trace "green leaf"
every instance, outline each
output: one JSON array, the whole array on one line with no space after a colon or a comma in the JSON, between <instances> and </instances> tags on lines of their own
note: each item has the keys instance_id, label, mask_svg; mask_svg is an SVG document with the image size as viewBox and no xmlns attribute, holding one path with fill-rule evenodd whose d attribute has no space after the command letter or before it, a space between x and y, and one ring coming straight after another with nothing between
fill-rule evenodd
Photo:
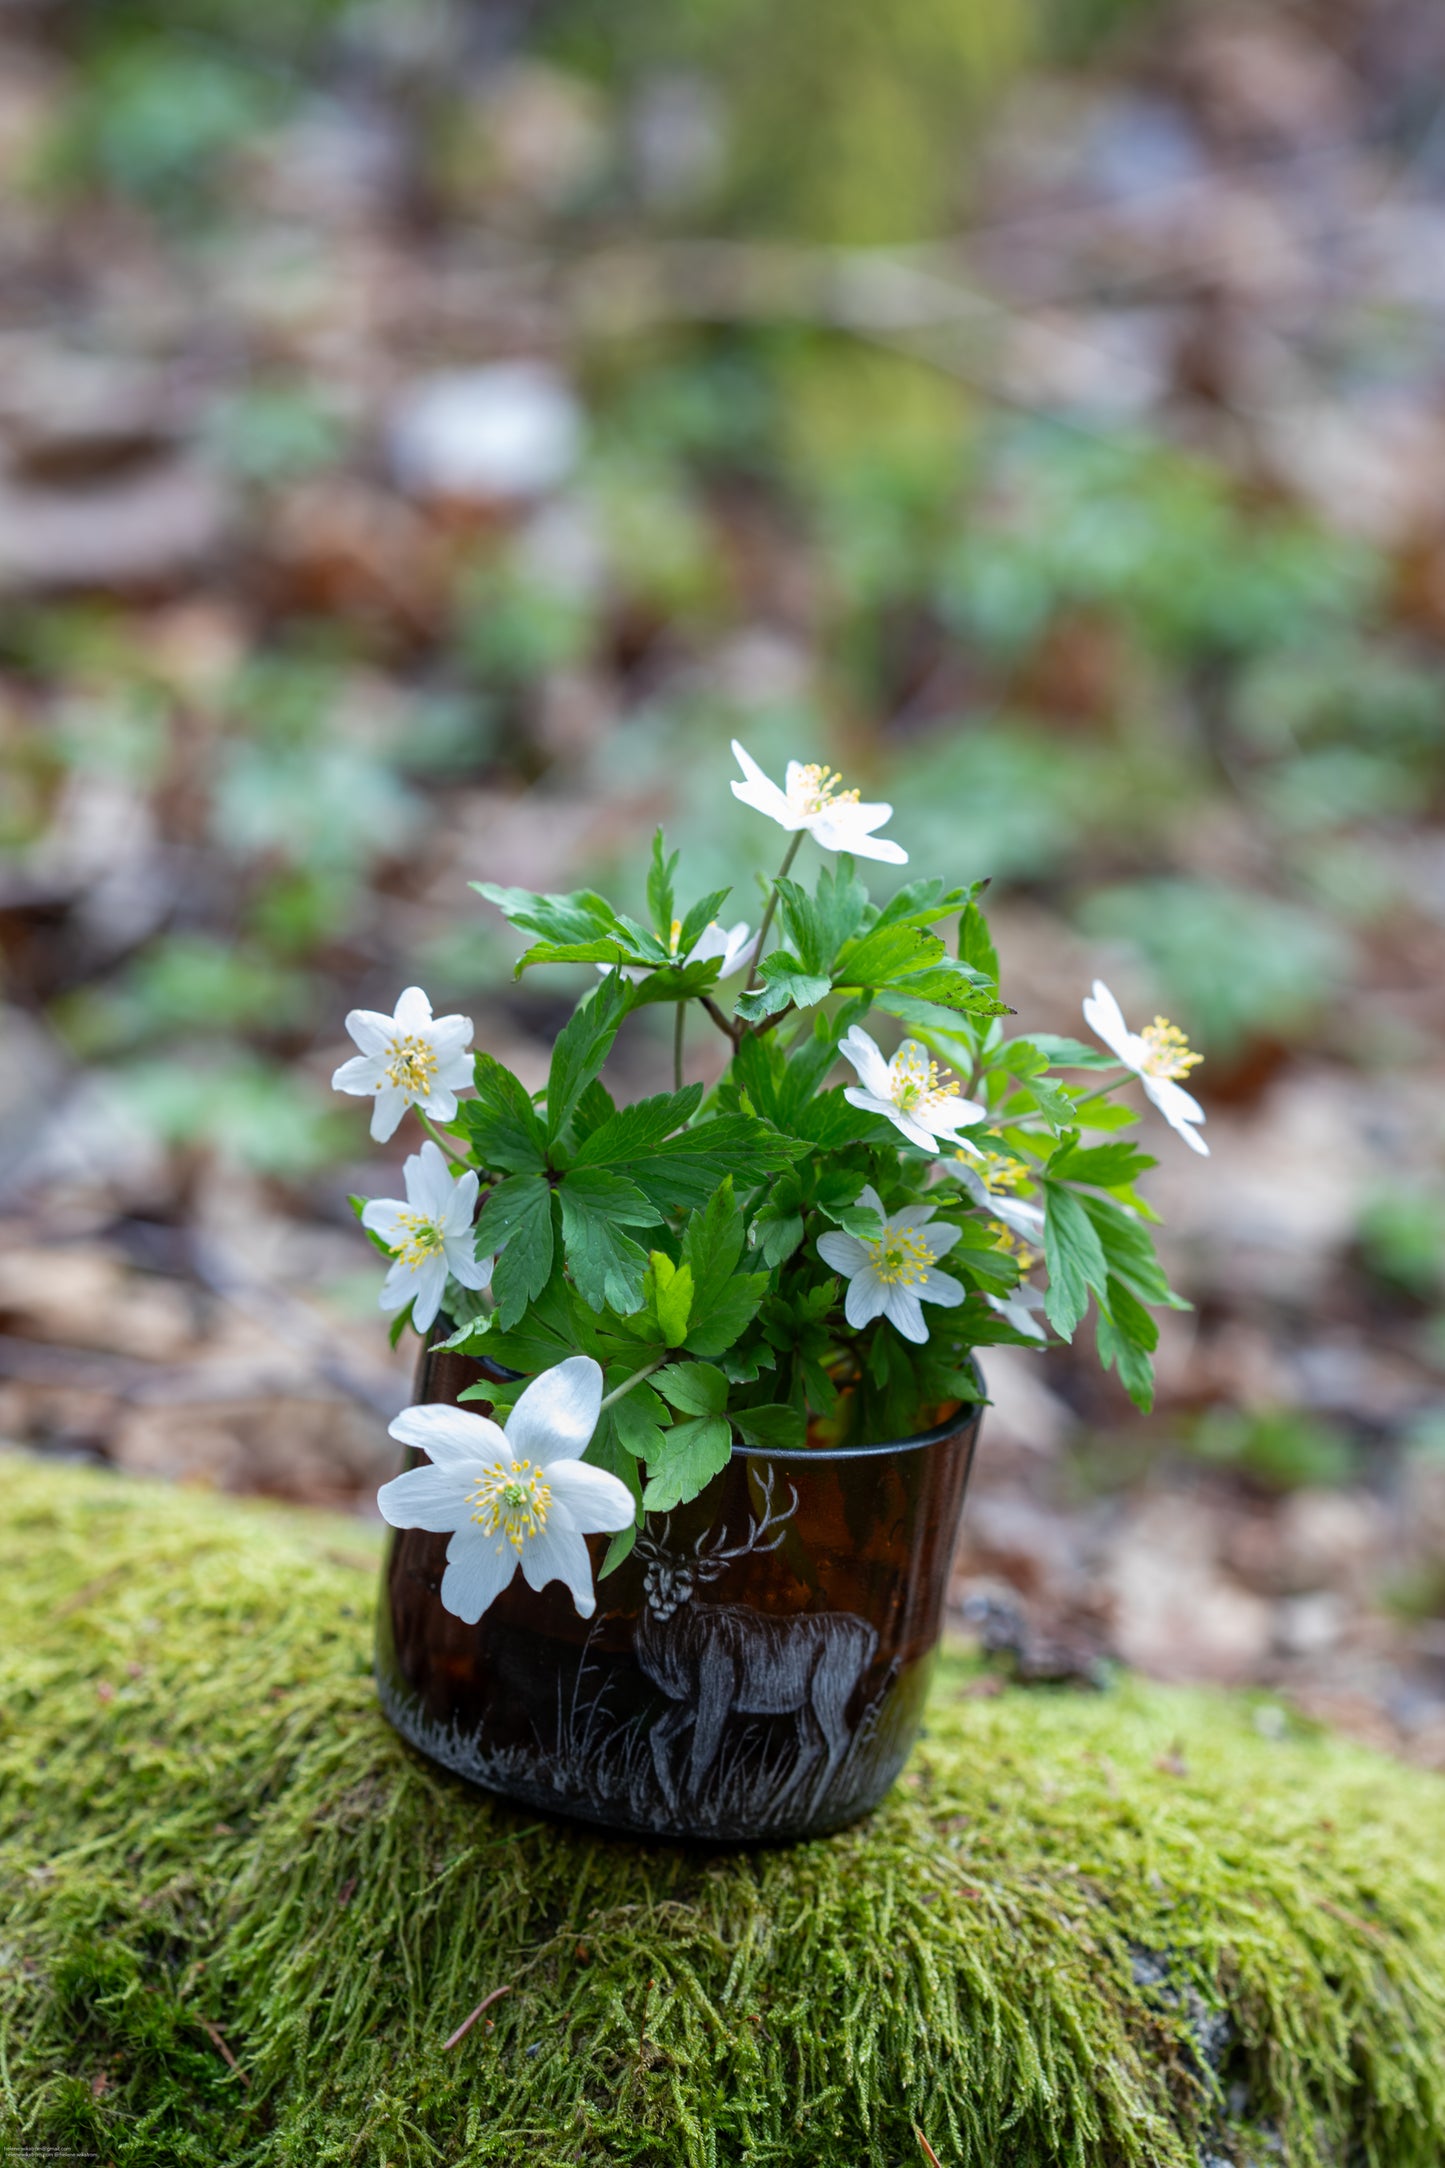
<instances>
[{"instance_id":1,"label":"green leaf","mask_svg":"<svg viewBox=\"0 0 1445 2168\"><path fill-rule=\"evenodd\" d=\"M722 1371L708 1361L669 1363L655 1373L651 1383L673 1408L686 1415L708 1416L721 1414L727 1405L728 1382Z\"/></svg>"},{"instance_id":2,"label":"green leaf","mask_svg":"<svg viewBox=\"0 0 1445 2168\"><path fill-rule=\"evenodd\" d=\"M730 1425L722 1416L705 1416L678 1422L665 1434L661 1451L648 1468L648 1479L642 1496L646 1512L666 1512L696 1496L729 1462L732 1446Z\"/></svg>"},{"instance_id":3,"label":"green leaf","mask_svg":"<svg viewBox=\"0 0 1445 2168\"><path fill-rule=\"evenodd\" d=\"M1101 1295L1106 1287L1107 1273L1102 1243L1083 1202L1071 1190L1045 1182L1043 1186L1046 1200L1044 1243L1049 1279L1045 1305L1046 1316L1062 1339L1069 1340L1087 1310L1089 1290Z\"/></svg>"},{"instance_id":4,"label":"green leaf","mask_svg":"<svg viewBox=\"0 0 1445 2168\"><path fill-rule=\"evenodd\" d=\"M509 1175L486 1196L477 1226L476 1241L479 1256L500 1249L492 1285L499 1323L504 1330L512 1328L546 1285L553 1263L553 1229L550 1186L542 1173Z\"/></svg>"},{"instance_id":5,"label":"green leaf","mask_svg":"<svg viewBox=\"0 0 1445 2168\"><path fill-rule=\"evenodd\" d=\"M552 1057L547 1094L548 1137L553 1143L561 1137L585 1088L599 1075L628 1007L628 985L617 972L603 979L589 1000L578 1007L557 1039Z\"/></svg>"},{"instance_id":6,"label":"green leaf","mask_svg":"<svg viewBox=\"0 0 1445 2168\"><path fill-rule=\"evenodd\" d=\"M692 1306L693 1288L691 1269L685 1265L678 1266L664 1252L652 1251L643 1288L665 1344L671 1347L681 1346L686 1336Z\"/></svg>"},{"instance_id":7,"label":"green leaf","mask_svg":"<svg viewBox=\"0 0 1445 2168\"><path fill-rule=\"evenodd\" d=\"M1045 1055L1052 1067L1097 1070L1120 1067L1117 1057L1070 1037L1044 1032L1030 1033L1031 1042Z\"/></svg>"},{"instance_id":8,"label":"green leaf","mask_svg":"<svg viewBox=\"0 0 1445 2168\"><path fill-rule=\"evenodd\" d=\"M871 930L896 925L927 927L966 905L972 892L967 889L946 890L943 881L936 876L911 881L895 892L878 914Z\"/></svg>"},{"instance_id":9,"label":"green leaf","mask_svg":"<svg viewBox=\"0 0 1445 2168\"><path fill-rule=\"evenodd\" d=\"M1150 1354L1157 1341L1157 1326L1118 1282L1111 1280L1106 1291L1106 1304L1101 1304L1096 1327L1096 1343L1100 1361L1106 1369L1114 1366L1132 1401L1146 1413L1152 1406L1154 1379ZM1139 1328L1139 1320L1153 1337L1142 1337Z\"/></svg>"},{"instance_id":10,"label":"green leaf","mask_svg":"<svg viewBox=\"0 0 1445 2168\"><path fill-rule=\"evenodd\" d=\"M782 1451L800 1450L806 1445L807 1418L803 1410L787 1406L770 1404L734 1411L732 1421L746 1444Z\"/></svg>"},{"instance_id":11,"label":"green leaf","mask_svg":"<svg viewBox=\"0 0 1445 2168\"><path fill-rule=\"evenodd\" d=\"M573 1135L579 1147L609 1120L614 1116L617 1110L611 1095L598 1079L594 1079L579 1096L573 1118Z\"/></svg>"},{"instance_id":12,"label":"green leaf","mask_svg":"<svg viewBox=\"0 0 1445 2168\"><path fill-rule=\"evenodd\" d=\"M619 1441L636 1460L649 1464L660 1452L665 1426L671 1420L667 1408L648 1383L632 1389L609 1410Z\"/></svg>"},{"instance_id":13,"label":"green leaf","mask_svg":"<svg viewBox=\"0 0 1445 2168\"><path fill-rule=\"evenodd\" d=\"M735 1005L737 1014L749 1022L758 1022L793 1005L800 1009L814 1006L830 992L832 981L827 975L808 972L798 960L786 951L778 950L767 955L760 967L761 984L739 997Z\"/></svg>"},{"instance_id":14,"label":"green leaf","mask_svg":"<svg viewBox=\"0 0 1445 2168\"><path fill-rule=\"evenodd\" d=\"M545 1165L546 1133L522 1084L505 1066L483 1051L475 1055L476 1099L460 1103L457 1120L465 1127L477 1157L483 1165L511 1173L539 1172Z\"/></svg>"},{"instance_id":15,"label":"green leaf","mask_svg":"<svg viewBox=\"0 0 1445 2168\"><path fill-rule=\"evenodd\" d=\"M703 1208L725 1175L731 1173L740 1189L751 1188L787 1165L806 1148L798 1139L785 1137L765 1123L744 1114L724 1114L667 1139L646 1156L619 1162L661 1211L690 1211Z\"/></svg>"},{"instance_id":16,"label":"green leaf","mask_svg":"<svg viewBox=\"0 0 1445 2168\"><path fill-rule=\"evenodd\" d=\"M650 868L647 879L647 900L655 931L664 944L669 944L674 911L673 877L678 863L678 852L666 856L664 832L660 824L654 833Z\"/></svg>"},{"instance_id":17,"label":"green leaf","mask_svg":"<svg viewBox=\"0 0 1445 2168\"><path fill-rule=\"evenodd\" d=\"M743 1215L735 1200L733 1179L726 1175L703 1210L691 1215L684 1231L681 1252L682 1260L691 1270L694 1286L693 1317L702 1317L712 1308L735 1269L742 1253L744 1238Z\"/></svg>"},{"instance_id":18,"label":"green leaf","mask_svg":"<svg viewBox=\"0 0 1445 2168\"><path fill-rule=\"evenodd\" d=\"M573 1160L573 1166L623 1166L653 1154L662 1141L690 1120L701 1103L704 1087L696 1083L679 1092L659 1094L616 1110L581 1142Z\"/></svg>"},{"instance_id":19,"label":"green leaf","mask_svg":"<svg viewBox=\"0 0 1445 2168\"><path fill-rule=\"evenodd\" d=\"M1177 1308L1190 1307L1171 1291L1145 1224L1112 1199L1085 1193L1078 1201L1095 1230L1110 1274L1141 1301L1165 1304Z\"/></svg>"},{"instance_id":20,"label":"green leaf","mask_svg":"<svg viewBox=\"0 0 1445 2168\"><path fill-rule=\"evenodd\" d=\"M961 960L982 973L996 985L1000 977L999 960L984 913L975 900L969 900L960 915L958 953Z\"/></svg>"},{"instance_id":21,"label":"green leaf","mask_svg":"<svg viewBox=\"0 0 1445 2168\"><path fill-rule=\"evenodd\" d=\"M567 1265L580 1294L594 1312L607 1307L623 1317L642 1308L644 1279L648 1266L648 1253L621 1230L625 1226L654 1224L657 1213L633 1183L612 1171L598 1168L571 1169L557 1189Z\"/></svg>"},{"instance_id":22,"label":"green leaf","mask_svg":"<svg viewBox=\"0 0 1445 2168\"><path fill-rule=\"evenodd\" d=\"M838 986L885 987L930 967L948 955L943 940L919 927L907 925L879 925L848 947L838 959L833 978Z\"/></svg>"},{"instance_id":23,"label":"green leaf","mask_svg":"<svg viewBox=\"0 0 1445 2168\"><path fill-rule=\"evenodd\" d=\"M836 872L824 867L812 896L798 883L784 878L777 883L783 927L807 974L830 975L839 950L856 934L868 906L867 891L855 877L852 858L845 854L838 859Z\"/></svg>"},{"instance_id":24,"label":"green leaf","mask_svg":"<svg viewBox=\"0 0 1445 2168\"><path fill-rule=\"evenodd\" d=\"M1106 1145L1087 1147L1067 1143L1052 1155L1046 1170L1050 1177L1110 1189L1127 1186L1159 1162L1130 1143L1117 1142Z\"/></svg>"},{"instance_id":25,"label":"green leaf","mask_svg":"<svg viewBox=\"0 0 1445 2168\"><path fill-rule=\"evenodd\" d=\"M566 944L584 943L615 931L618 922L612 906L597 893L584 890L563 894L538 894L524 889L474 881L469 885L503 912L510 922L537 934L547 941Z\"/></svg>"},{"instance_id":26,"label":"green leaf","mask_svg":"<svg viewBox=\"0 0 1445 2168\"><path fill-rule=\"evenodd\" d=\"M708 925L715 919L731 892L726 886L699 899L683 917L678 940L678 955L685 958Z\"/></svg>"}]
</instances>

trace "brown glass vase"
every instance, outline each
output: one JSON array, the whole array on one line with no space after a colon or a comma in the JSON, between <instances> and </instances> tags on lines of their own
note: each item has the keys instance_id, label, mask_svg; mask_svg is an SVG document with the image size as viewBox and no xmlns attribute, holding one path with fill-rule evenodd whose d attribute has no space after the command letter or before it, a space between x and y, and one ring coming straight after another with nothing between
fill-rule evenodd
<instances>
[{"instance_id":1,"label":"brown glass vase","mask_svg":"<svg viewBox=\"0 0 1445 2168\"><path fill-rule=\"evenodd\" d=\"M920 1729L980 1413L969 1406L938 1428L893 1444L791 1452L734 1447L729 1464L693 1502L649 1520L628 1560L597 1585L597 1612L584 1621L561 1582L534 1593L519 1575L473 1626L444 1610L439 1595L448 1537L418 1530L392 1531L379 1609L376 1672L382 1707L400 1734L433 1759L490 1792L635 1835L734 1842L804 1838L838 1829L874 1808L892 1784ZM453 1403L486 1373L467 1357L428 1348L419 1365L416 1400ZM595 1573L609 1539L589 1538Z\"/></svg>"}]
</instances>

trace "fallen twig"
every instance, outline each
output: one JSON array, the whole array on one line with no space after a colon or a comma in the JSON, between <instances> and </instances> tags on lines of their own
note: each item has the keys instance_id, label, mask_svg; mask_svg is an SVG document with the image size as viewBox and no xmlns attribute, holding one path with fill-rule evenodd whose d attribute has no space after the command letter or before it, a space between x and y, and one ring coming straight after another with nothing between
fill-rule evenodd
<instances>
[{"instance_id":1,"label":"fallen twig","mask_svg":"<svg viewBox=\"0 0 1445 2168\"><path fill-rule=\"evenodd\" d=\"M201 2024L231 2070L236 2073L243 2085L249 2085L249 2076L240 2067L234 2055L216 2024L210 2020L200 2019Z\"/></svg>"},{"instance_id":2,"label":"fallen twig","mask_svg":"<svg viewBox=\"0 0 1445 2168\"><path fill-rule=\"evenodd\" d=\"M453 2049L466 2035L475 2023L492 2004L513 1990L509 1983L494 1989L477 2005L448 2039L443 2044L443 2052Z\"/></svg>"},{"instance_id":3,"label":"fallen twig","mask_svg":"<svg viewBox=\"0 0 1445 2168\"><path fill-rule=\"evenodd\" d=\"M943 2168L939 2158L927 2139L918 2127L914 2125L914 2132L924 2155L931 2168Z\"/></svg>"}]
</instances>

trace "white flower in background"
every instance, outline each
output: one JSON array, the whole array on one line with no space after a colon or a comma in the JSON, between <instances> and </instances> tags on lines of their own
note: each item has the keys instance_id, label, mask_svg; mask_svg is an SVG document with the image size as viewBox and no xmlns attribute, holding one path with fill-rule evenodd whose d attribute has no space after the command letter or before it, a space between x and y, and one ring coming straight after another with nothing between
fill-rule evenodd
<instances>
[{"instance_id":1,"label":"white flower in background","mask_svg":"<svg viewBox=\"0 0 1445 2168\"><path fill-rule=\"evenodd\" d=\"M1043 1208L1016 1195L1018 1184L1029 1177L1029 1170L1020 1162L989 1152L975 1165L960 1152L958 1178L976 1205L989 1214L992 1222L1033 1248L1041 1247L1045 1216Z\"/></svg>"},{"instance_id":2,"label":"white flower in background","mask_svg":"<svg viewBox=\"0 0 1445 2168\"><path fill-rule=\"evenodd\" d=\"M1139 1076L1147 1095L1175 1131L1195 1152L1208 1157L1210 1148L1192 1125L1205 1121L1205 1112L1179 1081L1203 1060L1201 1056L1190 1051L1184 1033L1160 1016L1140 1034L1129 1031L1115 997L1102 981L1095 980L1092 995L1084 999L1083 1011L1086 1021L1122 1064Z\"/></svg>"},{"instance_id":3,"label":"white flower in background","mask_svg":"<svg viewBox=\"0 0 1445 2168\"><path fill-rule=\"evenodd\" d=\"M1048 1338L1038 1315L1046 1305L1044 1293L1025 1279L1006 1295L988 1294L986 1298L990 1306L1008 1322L1016 1332L1043 1342Z\"/></svg>"},{"instance_id":4,"label":"white flower in background","mask_svg":"<svg viewBox=\"0 0 1445 2168\"><path fill-rule=\"evenodd\" d=\"M684 966L717 958L722 960L717 982L730 978L751 961L756 949L756 937L749 939L750 930L746 922L740 922L731 929L725 929L712 920L681 962ZM663 965L651 966L621 966L622 975L632 983L641 983ZM675 918L672 922L669 946L671 957L677 961L682 922ZM598 974L606 975L620 968L614 964L598 963Z\"/></svg>"},{"instance_id":5,"label":"white flower in background","mask_svg":"<svg viewBox=\"0 0 1445 2168\"><path fill-rule=\"evenodd\" d=\"M858 790L841 791L841 776L821 765L788 762L785 789L772 782L735 739L731 747L746 780L731 782L735 797L771 818L789 832L808 831L822 848L899 864L907 863L907 854L899 845L872 834L892 816L891 804L862 802Z\"/></svg>"},{"instance_id":6,"label":"white flower in background","mask_svg":"<svg viewBox=\"0 0 1445 2168\"><path fill-rule=\"evenodd\" d=\"M476 1257L472 1226L479 1186L478 1175L470 1170L454 1180L443 1152L430 1139L403 1164L407 1201L373 1200L364 1205L361 1224L377 1235L395 1255L378 1300L383 1311L398 1311L413 1303L412 1322L417 1330L425 1333L439 1313L449 1276L473 1291L489 1286L494 1262Z\"/></svg>"},{"instance_id":7,"label":"white flower in background","mask_svg":"<svg viewBox=\"0 0 1445 2168\"><path fill-rule=\"evenodd\" d=\"M818 1254L848 1280L845 1308L846 1321L856 1330L883 1314L907 1340L921 1344L930 1337L921 1306L924 1301L952 1308L966 1300L961 1282L934 1267L959 1238L958 1227L932 1224L935 1208L925 1205L908 1207L888 1218L875 1191L870 1185L860 1192L859 1203L878 1212L883 1221L883 1234L871 1240L832 1230L817 1239Z\"/></svg>"},{"instance_id":8,"label":"white flower in background","mask_svg":"<svg viewBox=\"0 0 1445 2168\"><path fill-rule=\"evenodd\" d=\"M511 1582L519 1565L529 1586L538 1591L553 1579L565 1582L580 1616L590 1618L596 1607L586 1534L619 1531L633 1524L633 1495L619 1478L580 1459L597 1426L602 1390L602 1369L588 1357L572 1357L538 1376L523 1391L502 1428L490 1419L450 1405L420 1405L407 1409L389 1425L392 1437L426 1451L432 1463L405 1472L379 1488L378 1505L390 1525L452 1534L439 1596L445 1609L472 1625Z\"/></svg>"},{"instance_id":9,"label":"white flower in background","mask_svg":"<svg viewBox=\"0 0 1445 2168\"><path fill-rule=\"evenodd\" d=\"M846 1087L845 1098L858 1108L886 1115L910 1141L933 1153L940 1149L940 1139L959 1144L957 1132L987 1118L987 1108L962 1096L959 1084L937 1066L923 1046L912 1039L904 1042L889 1062L867 1032L855 1024L841 1042L840 1052L856 1070L860 1084Z\"/></svg>"},{"instance_id":10,"label":"white flower in background","mask_svg":"<svg viewBox=\"0 0 1445 2168\"><path fill-rule=\"evenodd\" d=\"M410 987L402 993L393 1016L362 1010L350 1011L345 1028L361 1051L338 1068L332 1078L333 1088L348 1094L375 1097L371 1126L372 1139L384 1142L395 1133L408 1104L443 1122L454 1119L457 1109L456 1092L473 1081L473 1061L468 1051L475 1026L461 1014L433 1018L429 999L420 988Z\"/></svg>"}]
</instances>

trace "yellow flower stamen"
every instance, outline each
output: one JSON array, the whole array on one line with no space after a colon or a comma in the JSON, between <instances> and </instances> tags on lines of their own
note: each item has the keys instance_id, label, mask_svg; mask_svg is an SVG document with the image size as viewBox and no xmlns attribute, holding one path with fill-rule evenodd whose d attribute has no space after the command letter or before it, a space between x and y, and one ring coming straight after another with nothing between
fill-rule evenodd
<instances>
[{"instance_id":1,"label":"yellow flower stamen","mask_svg":"<svg viewBox=\"0 0 1445 2168\"><path fill-rule=\"evenodd\" d=\"M500 1533L499 1551L506 1542L520 1555L527 1538L536 1536L544 1529L551 1500L551 1490L539 1468L534 1468L530 1460L511 1460L509 1468L499 1463L478 1482L468 1497L472 1519L487 1536Z\"/></svg>"},{"instance_id":2,"label":"yellow flower stamen","mask_svg":"<svg viewBox=\"0 0 1445 2168\"><path fill-rule=\"evenodd\" d=\"M681 919L675 918L671 922L669 948L670 954L675 957L678 952L682 926Z\"/></svg>"},{"instance_id":3,"label":"yellow flower stamen","mask_svg":"<svg viewBox=\"0 0 1445 2168\"><path fill-rule=\"evenodd\" d=\"M1144 1072L1152 1076L1173 1080L1181 1079L1202 1062L1203 1056L1190 1050L1186 1036L1179 1028L1160 1015L1139 1035L1148 1052L1143 1064Z\"/></svg>"},{"instance_id":4,"label":"yellow flower stamen","mask_svg":"<svg viewBox=\"0 0 1445 2168\"><path fill-rule=\"evenodd\" d=\"M891 1095L895 1104L901 1111L910 1112L918 1106L960 1094L960 1085L948 1069L941 1069L935 1061L922 1056L917 1049L911 1047L896 1054L891 1068Z\"/></svg>"},{"instance_id":5,"label":"yellow flower stamen","mask_svg":"<svg viewBox=\"0 0 1445 2168\"><path fill-rule=\"evenodd\" d=\"M1025 1274L1041 1261L1042 1252L1032 1246L1000 1220L989 1220L986 1225L994 1240L995 1246L1016 1260L1020 1274Z\"/></svg>"},{"instance_id":6,"label":"yellow flower stamen","mask_svg":"<svg viewBox=\"0 0 1445 2168\"><path fill-rule=\"evenodd\" d=\"M430 1257L442 1251L445 1239L440 1223L418 1212L404 1210L398 1213L399 1242L394 1251L395 1256L410 1270L416 1270Z\"/></svg>"},{"instance_id":7,"label":"yellow flower stamen","mask_svg":"<svg viewBox=\"0 0 1445 2168\"><path fill-rule=\"evenodd\" d=\"M387 1083L417 1097L429 1096L438 1065L437 1053L427 1039L411 1034L403 1034L393 1038L388 1049L389 1059L385 1073Z\"/></svg>"},{"instance_id":8,"label":"yellow flower stamen","mask_svg":"<svg viewBox=\"0 0 1445 2168\"><path fill-rule=\"evenodd\" d=\"M808 764L803 766L795 780L792 793L801 811L808 814L818 814L831 805L841 803L858 803L861 795L859 789L841 790L841 773L819 764Z\"/></svg>"},{"instance_id":9,"label":"yellow flower stamen","mask_svg":"<svg viewBox=\"0 0 1445 2168\"><path fill-rule=\"evenodd\" d=\"M1030 1168L1021 1161L990 1151L985 1153L981 1162L973 1162L986 1189L992 1194L1014 1194L1030 1177ZM956 1156L963 1160L970 1156L961 1151Z\"/></svg>"},{"instance_id":10,"label":"yellow flower stamen","mask_svg":"<svg viewBox=\"0 0 1445 2168\"><path fill-rule=\"evenodd\" d=\"M933 1253L925 1235L919 1232L899 1230L888 1232L876 1241L867 1244L873 1259L873 1268L885 1284L911 1286L921 1283L934 1263Z\"/></svg>"}]
</instances>

